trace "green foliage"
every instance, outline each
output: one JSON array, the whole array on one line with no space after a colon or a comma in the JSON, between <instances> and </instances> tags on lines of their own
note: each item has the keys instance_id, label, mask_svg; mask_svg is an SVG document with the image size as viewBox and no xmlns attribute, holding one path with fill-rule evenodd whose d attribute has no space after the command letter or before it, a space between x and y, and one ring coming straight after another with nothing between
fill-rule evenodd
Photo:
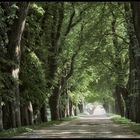
<instances>
[{"instance_id":1,"label":"green foliage","mask_svg":"<svg viewBox=\"0 0 140 140\"><path fill-rule=\"evenodd\" d=\"M32 125L23 127L23 126L18 128L14 128L6 130L4 130L1 132L0 133L0 137L3 138L13 137L26 132L32 132L33 130L40 129L44 127L46 128L47 127L52 126L57 124L57 125L62 123L66 121L70 121L78 118L76 117L67 117L63 119L58 121L51 121L44 123L43 123L36 125Z\"/></svg>"},{"instance_id":2,"label":"green foliage","mask_svg":"<svg viewBox=\"0 0 140 140\"><path fill-rule=\"evenodd\" d=\"M6 72L7 66L14 65L10 60L8 62L7 49L9 30L11 29L14 19L19 17L17 17L16 13L19 8L17 3L12 3L6 16L5 11L0 4L0 27L1 31L0 36L0 89L4 96L11 99L14 83L19 81L20 85L21 99L24 103L29 100L33 103L37 103L40 107L48 98L48 96L52 94L52 90L55 85L59 85L62 73L64 77L70 72L72 61L74 62L72 74L66 82L66 86L65 89L68 89L68 94L75 106L82 101L93 102L97 101L100 102L104 102L104 100L109 103L113 103L114 99L112 95L114 91L114 87L118 84L125 86L127 83L129 70L128 45L129 39L126 31L123 5L116 2L99 3L77 2L76 3L70 2L64 2L64 13L64 19L60 19L62 13L59 8L61 3L51 2L52 3L40 2L32 2L29 7L29 11L26 19L25 30L22 36L21 47L22 45L21 54L20 76L18 81L12 78L12 76ZM61 103L61 108L64 107L67 100L63 97L60 99ZM114 38L112 31L112 24L113 20L116 20L114 27L116 33ZM50 77L52 70L56 71L54 78ZM62 25L61 30L59 24L62 20ZM75 54L77 54L73 61L72 59ZM69 34L65 34L67 30ZM115 38L115 43L112 41ZM54 66L56 66L56 70L55 70ZM62 72L65 71L65 74Z\"/></svg>"},{"instance_id":3,"label":"green foliage","mask_svg":"<svg viewBox=\"0 0 140 140\"><path fill-rule=\"evenodd\" d=\"M21 70L20 77L22 81L21 85L21 89L24 89L20 92L23 92L24 98L24 99L28 100L32 100L34 104L35 103L42 103L48 95L47 94L46 86L46 82L44 70L42 67L42 65L39 59L35 54L36 53L30 52L26 50L21 66Z\"/></svg>"},{"instance_id":4,"label":"green foliage","mask_svg":"<svg viewBox=\"0 0 140 140\"><path fill-rule=\"evenodd\" d=\"M128 62L127 64L128 56L128 43L127 45L128 40L125 26L124 25L124 16L121 10L123 10L123 6L116 3L110 3L105 4L97 3L91 3L88 9L85 11L81 22L85 23L84 24L83 39L82 41L84 42L77 58L76 56L74 73L69 81L69 94L73 101L73 102L78 103L83 99L88 102L92 102L96 101L103 102L104 99L109 103L114 103L114 99L113 99L112 95L114 88L117 83L121 84L125 86L127 82L128 78ZM62 52L62 59L69 61L69 59L75 50L77 46L79 29L81 24L77 24L71 31L68 35L65 41L63 50L64 54ZM111 26L113 18L111 12L113 7L113 12L115 13L116 23L116 27L115 25L116 32L118 39L118 46L114 46L112 39L112 28ZM86 7L86 3L84 6L83 2L79 8L77 2L76 7L76 11L80 8ZM116 67L116 62L118 58L120 62L121 61L120 65ZM119 76L122 79L118 79ZM117 10L120 9L120 11Z\"/></svg>"},{"instance_id":5,"label":"green foliage","mask_svg":"<svg viewBox=\"0 0 140 140\"><path fill-rule=\"evenodd\" d=\"M130 124L134 122L130 122L132 121L124 117L122 117L119 115L115 115L114 118L113 116L111 120L116 123L123 124Z\"/></svg>"},{"instance_id":6,"label":"green foliage","mask_svg":"<svg viewBox=\"0 0 140 140\"><path fill-rule=\"evenodd\" d=\"M38 3L33 3L31 6L34 11L38 14L42 15L46 12L44 10L40 5L39 7Z\"/></svg>"},{"instance_id":7,"label":"green foliage","mask_svg":"<svg viewBox=\"0 0 140 140\"><path fill-rule=\"evenodd\" d=\"M1 138L12 137L18 135L22 133L28 132L32 132L32 129L25 127L22 127L18 128L14 128L2 131L1 133L0 131L0 136Z\"/></svg>"}]
</instances>

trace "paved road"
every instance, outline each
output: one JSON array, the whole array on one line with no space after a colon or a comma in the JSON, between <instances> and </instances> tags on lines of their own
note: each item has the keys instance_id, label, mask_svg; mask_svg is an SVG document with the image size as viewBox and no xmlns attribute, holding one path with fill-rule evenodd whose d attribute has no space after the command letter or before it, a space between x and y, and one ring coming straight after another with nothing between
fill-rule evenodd
<instances>
[{"instance_id":1,"label":"paved road","mask_svg":"<svg viewBox=\"0 0 140 140\"><path fill-rule=\"evenodd\" d=\"M26 133L19 136L13 137L16 138L140 138L140 135L137 134L131 131L127 125L121 124L115 124L109 119L111 118L104 115L98 116L92 116L81 115L79 119L78 120L74 120L62 123L63 124L56 125L49 127L43 128L39 130L35 130L32 132Z\"/></svg>"}]
</instances>

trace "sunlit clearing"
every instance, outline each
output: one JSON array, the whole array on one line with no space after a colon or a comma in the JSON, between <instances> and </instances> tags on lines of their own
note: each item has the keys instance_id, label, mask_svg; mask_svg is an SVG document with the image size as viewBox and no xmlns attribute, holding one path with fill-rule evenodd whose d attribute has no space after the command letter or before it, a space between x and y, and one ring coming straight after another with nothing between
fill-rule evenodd
<instances>
[{"instance_id":1,"label":"sunlit clearing","mask_svg":"<svg viewBox=\"0 0 140 140\"><path fill-rule=\"evenodd\" d=\"M105 115L106 113L106 112L103 106L102 105L98 105L95 109L93 113L93 115Z\"/></svg>"},{"instance_id":2,"label":"sunlit clearing","mask_svg":"<svg viewBox=\"0 0 140 140\"><path fill-rule=\"evenodd\" d=\"M88 115L96 115L94 116L98 115L102 115L100 116L105 115L106 115L106 112L103 106L103 105L95 103L94 104L90 103L89 103L85 106L84 111L84 113Z\"/></svg>"}]
</instances>

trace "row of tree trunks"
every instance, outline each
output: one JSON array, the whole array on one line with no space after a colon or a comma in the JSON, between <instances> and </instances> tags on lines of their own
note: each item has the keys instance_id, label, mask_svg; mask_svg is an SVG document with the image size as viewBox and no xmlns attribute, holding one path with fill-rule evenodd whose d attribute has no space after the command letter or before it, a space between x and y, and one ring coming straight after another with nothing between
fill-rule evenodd
<instances>
[{"instance_id":1,"label":"row of tree trunks","mask_svg":"<svg viewBox=\"0 0 140 140\"><path fill-rule=\"evenodd\" d=\"M129 37L130 42L129 49L129 57L130 61L129 78L127 87L128 89L128 93L126 113L126 117L136 122L140 122L140 117L139 119L140 111L139 105L140 95L140 44L139 46L140 40L140 35L139 31L140 23L140 17L138 16L140 5L140 3L138 2L133 2L129 3L125 3L124 5L125 13L125 17L127 26L127 30Z\"/></svg>"},{"instance_id":2,"label":"row of tree trunks","mask_svg":"<svg viewBox=\"0 0 140 140\"><path fill-rule=\"evenodd\" d=\"M58 87L55 87L57 85L54 85L53 80L56 78L55 75L57 71L58 67L58 64L57 57L62 50L61 45L63 45L65 39L69 32L71 28L77 24L79 22L73 23L73 18L75 14L75 9L72 13L70 17L70 19L68 25L66 29L66 31L62 36L61 31L64 15L64 3L60 3L60 5L58 5L58 7L55 5L51 5L50 10L50 14L51 12L51 8L53 8L52 16L53 16L52 24L50 25L52 30L51 33L51 41L48 50L49 54L48 55L48 74L51 79L48 80L52 82L49 82L48 84L48 88L52 88L54 86L54 89L52 95L51 95L49 100L50 108L55 108L56 112L55 114L54 112L50 113L53 115L52 118L53 119L59 120L60 118L60 114L57 114L60 112L59 107L59 101L61 97L60 96L62 95L59 95L63 92L61 89L64 88L65 90L66 85L65 85L70 77L72 76L73 72L73 70L75 58L77 55L80 49L82 40L81 38L83 29L83 26L81 26L81 31L80 38L78 43L78 47L76 51L73 55L71 59L70 70L66 76L64 78L66 82L64 82L64 84L60 85L62 84L58 82ZM65 108L65 110L62 116L66 116L64 114L66 110ZM63 77L61 77L60 76L60 80L61 82L61 78L63 79ZM52 104L56 107L54 107L50 104ZM60 86L62 86L62 88L60 89ZM51 109L52 112L54 109ZM56 90L57 88L57 92L56 94ZM75 25L72 25L73 24ZM65 106L66 108L66 105Z\"/></svg>"},{"instance_id":3,"label":"row of tree trunks","mask_svg":"<svg viewBox=\"0 0 140 140\"><path fill-rule=\"evenodd\" d=\"M26 104L22 106L21 109L21 120L23 127L25 125L29 125L29 119L28 112L28 108L27 104Z\"/></svg>"},{"instance_id":4,"label":"row of tree trunks","mask_svg":"<svg viewBox=\"0 0 140 140\"><path fill-rule=\"evenodd\" d=\"M36 104L35 103L32 107L32 104L30 100L29 102L26 102L23 106L22 104L21 111L21 117L22 125L33 125L35 122L35 124L39 124L41 122L48 122L47 113L47 108L46 104L43 104L41 108L38 108Z\"/></svg>"},{"instance_id":5,"label":"row of tree trunks","mask_svg":"<svg viewBox=\"0 0 140 140\"><path fill-rule=\"evenodd\" d=\"M116 85L115 90L115 94L114 92L115 96L115 101L116 99L115 103L115 107L116 113L122 116L126 115L125 114L125 106L124 101L122 95L122 88L118 85Z\"/></svg>"},{"instance_id":6,"label":"row of tree trunks","mask_svg":"<svg viewBox=\"0 0 140 140\"><path fill-rule=\"evenodd\" d=\"M73 22L73 18L75 14L75 10L72 12L68 25L66 29L66 31L62 36L61 33L62 26L64 15L64 4L63 2L58 5L58 6L54 4L47 6L48 10L50 9L50 12L48 13L52 14L52 24L49 25L48 29L52 28L51 29L51 32L49 29L49 31L51 34L51 41L48 50L48 60L47 58L48 73L49 83L47 84L49 89L53 87L54 87L53 93L52 94L49 99L49 103L51 111L51 116L52 120L59 120L61 116L60 116L59 112L60 112L59 108L59 104L61 96L60 94L63 92L60 88L60 86L62 86L65 90L65 82L64 85L58 82L56 86L53 82L56 78L55 75L57 71L58 67L58 63L57 58L59 55L60 51L62 51L61 44L63 45L65 39L69 32L72 27ZM67 83L67 81L71 76L73 72L73 68L74 60L79 50L81 45L78 44L78 49L77 49L75 54L72 57L71 62L71 66L70 72L66 75L65 79ZM66 110L62 112L63 116L64 116ZM56 81L61 81L61 76L59 80ZM83 29L82 27L81 31ZM66 109L66 104L65 107ZM48 32L47 33L48 35Z\"/></svg>"},{"instance_id":7,"label":"row of tree trunks","mask_svg":"<svg viewBox=\"0 0 140 140\"><path fill-rule=\"evenodd\" d=\"M59 89L59 84L58 82L55 86L54 82L55 78L57 81L56 74L58 67L57 56L59 56L60 43L60 39L62 26L64 15L64 4L63 2L57 3L53 2L55 3L46 3L46 9L43 20L46 24L43 23L43 28L45 31L43 38L47 38L45 40L46 47L47 46L49 47L45 48L47 51L48 52L47 61L45 60L44 64L46 64L46 77L48 82L47 85L49 90L50 88L51 95L49 98L49 103L51 114L51 119L54 120L58 120L60 119L59 112L59 100L60 96ZM45 26L46 25L48 26Z\"/></svg>"},{"instance_id":8,"label":"row of tree trunks","mask_svg":"<svg viewBox=\"0 0 140 140\"><path fill-rule=\"evenodd\" d=\"M63 76L61 78L61 91L60 91L62 99L64 96L65 98L65 100L63 104L64 108L62 112L63 112L62 115L64 117L68 115L72 116L70 115L72 115L72 109L74 105L70 103L72 103L72 101L70 101L69 96L67 90L68 81L73 74L74 70L74 66L76 58L76 57L78 54L80 50L82 45L83 29L84 28L82 24L81 23L81 28L78 42L77 43L77 51L76 49L75 54L74 52L71 58L70 67L71 68L67 71L65 68L63 72L62 70L62 74ZM74 115L76 116L77 114L77 110L78 106L76 103L74 110ZM69 105L69 109L67 109L68 107ZM70 111L68 114L68 110ZM70 102L69 103L69 104L66 103ZM67 111L67 115L66 113Z\"/></svg>"},{"instance_id":9,"label":"row of tree trunks","mask_svg":"<svg viewBox=\"0 0 140 140\"><path fill-rule=\"evenodd\" d=\"M140 116L139 118L140 114L140 31L139 33L140 27L140 19L139 15L140 9L140 3L138 2L131 2L132 15L133 19L135 34L136 34L137 44L138 44L136 50L137 51L135 55L135 59L136 67L135 65L136 70L135 79L136 77L135 84L135 95L136 95L135 99L136 109L135 107L136 111L135 109L136 113L136 122L140 122Z\"/></svg>"},{"instance_id":10,"label":"row of tree trunks","mask_svg":"<svg viewBox=\"0 0 140 140\"><path fill-rule=\"evenodd\" d=\"M21 121L22 125L30 125L34 124L34 120L33 116L34 118L33 113L33 109L31 101L28 102L26 102L23 106L22 104L20 111L21 109Z\"/></svg>"},{"instance_id":11,"label":"row of tree trunks","mask_svg":"<svg viewBox=\"0 0 140 140\"><path fill-rule=\"evenodd\" d=\"M14 65L12 65L8 68L8 72L14 80L13 85L13 91L12 95L13 99L8 102L5 101L5 105L3 107L0 103L0 129L6 128L17 127L18 127L22 125L26 125L33 124L34 120L38 122L40 122L40 120L44 122L48 121L47 116L46 104L42 104L44 105L42 107L37 109L33 109L31 101L24 103L20 100L21 94L20 96L19 78L22 48L21 43L21 38L23 33L29 6L29 2L22 2L16 4L20 7L17 11L17 16L19 17L14 20L14 24L11 27L10 32L8 32L8 34L9 42L7 47L8 53L7 53L9 60L14 62ZM64 13L63 2L61 3L55 3L52 5L47 3L47 5L49 5L50 11L48 11L52 14L49 18L53 19L52 22L48 28L51 29L50 34L51 39L49 38L52 41L48 42L52 44L47 48L47 51L49 51L48 59L43 63L46 63L48 69L45 71L47 71L46 78L50 78L49 80L47 79L50 83L48 83L48 88L50 88L54 87L52 94L49 100L50 110L51 108L51 114L52 120L57 120L60 118L59 115L59 106L58 108L60 95L59 88L59 86L54 86L56 85L52 82L55 78L55 74L57 70L57 60L56 56L58 56L59 52L60 44L59 46L60 40L60 36L63 19ZM69 115L70 113L72 116L72 104L70 107L69 103L65 105L65 109L63 114L65 114L64 117ZM37 116L37 119L32 117ZM11 113L11 116L7 115ZM1 99L0 102L1 104Z\"/></svg>"},{"instance_id":12,"label":"row of tree trunks","mask_svg":"<svg viewBox=\"0 0 140 140\"><path fill-rule=\"evenodd\" d=\"M120 56L121 48L119 44L118 37L116 35L116 23L117 21L116 16L113 12L112 10L112 19L113 17L112 21L111 26L112 24L112 37L113 43L115 50L115 59L114 63L115 71L116 79L116 83L114 95L115 103L115 107L116 113L122 116L124 116L125 112L125 106L123 96L122 97L123 90L122 90L124 87L123 82L124 84L124 77L122 75L123 70L122 65L122 57Z\"/></svg>"},{"instance_id":13,"label":"row of tree trunks","mask_svg":"<svg viewBox=\"0 0 140 140\"><path fill-rule=\"evenodd\" d=\"M13 127L12 126L12 116L14 115L9 116L10 113L11 115L11 107L10 102L6 101L8 102L5 102L5 104L2 108L3 118L3 128L6 129ZM11 120L10 118L11 116Z\"/></svg>"},{"instance_id":14,"label":"row of tree trunks","mask_svg":"<svg viewBox=\"0 0 140 140\"><path fill-rule=\"evenodd\" d=\"M60 110L61 118L64 118L69 116L69 99L68 94L66 89L65 94L61 94L61 98L63 98L63 100L60 105L61 106L62 104L62 109L60 106Z\"/></svg>"}]
</instances>

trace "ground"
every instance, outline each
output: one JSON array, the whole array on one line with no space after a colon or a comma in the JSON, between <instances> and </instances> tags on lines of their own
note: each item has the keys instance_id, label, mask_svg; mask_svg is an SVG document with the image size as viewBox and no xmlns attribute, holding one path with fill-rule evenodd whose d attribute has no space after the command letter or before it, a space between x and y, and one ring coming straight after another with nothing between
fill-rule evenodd
<instances>
[{"instance_id":1,"label":"ground","mask_svg":"<svg viewBox=\"0 0 140 140\"><path fill-rule=\"evenodd\" d=\"M40 129L41 130L34 130L33 132L25 133L19 136L15 136L14 138L140 138L140 135L137 134L132 131L127 124L116 124L111 121L111 117L106 116L106 114L101 114L99 115L80 115L78 119L66 122L56 125Z\"/></svg>"}]
</instances>

